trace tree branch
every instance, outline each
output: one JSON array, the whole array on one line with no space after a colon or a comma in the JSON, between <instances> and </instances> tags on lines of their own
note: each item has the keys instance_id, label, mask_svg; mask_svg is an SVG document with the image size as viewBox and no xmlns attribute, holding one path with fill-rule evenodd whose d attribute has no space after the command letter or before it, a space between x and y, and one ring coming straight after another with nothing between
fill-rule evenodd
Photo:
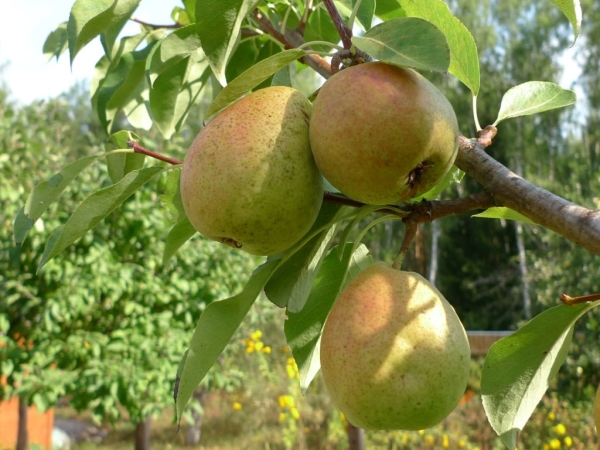
<instances>
[{"instance_id":1,"label":"tree branch","mask_svg":"<svg viewBox=\"0 0 600 450\"><path fill-rule=\"evenodd\" d=\"M455 165L481 184L493 198L497 206L504 206L514 210L530 219L534 222L554 231L584 248L595 254L600 256L600 210L591 210L568 201L540 187L529 182L511 171L486 153L483 144L461 136L459 142L459 149Z\"/></svg>"},{"instance_id":2,"label":"tree branch","mask_svg":"<svg viewBox=\"0 0 600 450\"><path fill-rule=\"evenodd\" d=\"M352 31L346 26L335 5L333 0L323 0L323 3L335 26L341 39L344 48L349 50L352 46L351 37L352 39Z\"/></svg>"}]
</instances>

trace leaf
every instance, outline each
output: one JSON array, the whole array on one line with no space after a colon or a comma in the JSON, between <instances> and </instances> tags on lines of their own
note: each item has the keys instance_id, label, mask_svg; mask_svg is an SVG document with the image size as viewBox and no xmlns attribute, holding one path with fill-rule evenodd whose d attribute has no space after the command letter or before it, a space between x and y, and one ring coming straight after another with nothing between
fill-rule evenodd
<instances>
[{"instance_id":1,"label":"leaf","mask_svg":"<svg viewBox=\"0 0 600 450\"><path fill-rule=\"evenodd\" d=\"M547 389L550 381L556 374L566 357L569 347L575 322L585 313L594 307L599 306L600 302L573 306L560 305L545 311L537 316L513 334L498 341L492 345L484 363L481 380L481 389L484 408L492 426L507 447L513 449L516 445L517 434L522 429Z\"/></svg>"},{"instance_id":2,"label":"leaf","mask_svg":"<svg viewBox=\"0 0 600 450\"><path fill-rule=\"evenodd\" d=\"M201 47L200 40L196 32L196 25L191 25L179 29L169 35L158 43L153 49L152 53L149 55L146 66L146 73L149 85L152 87L154 82L159 75L191 54L195 52L203 54Z\"/></svg>"},{"instance_id":3,"label":"leaf","mask_svg":"<svg viewBox=\"0 0 600 450\"><path fill-rule=\"evenodd\" d=\"M106 156L108 172L113 183L120 181L126 175L131 172L142 168L145 160L145 155L137 153L118 153ZM129 131L119 131L109 137L105 146L105 150L109 152L116 149L128 149L127 142L133 140L143 145L138 135Z\"/></svg>"},{"instance_id":4,"label":"leaf","mask_svg":"<svg viewBox=\"0 0 600 450\"><path fill-rule=\"evenodd\" d=\"M71 9L70 15L67 27L70 57L71 64L79 51L89 42L111 26L120 22L125 18L130 16L137 7L141 0L76 0Z\"/></svg>"},{"instance_id":5,"label":"leaf","mask_svg":"<svg viewBox=\"0 0 600 450\"><path fill-rule=\"evenodd\" d=\"M580 0L551 0L563 13L567 18L573 27L575 33L573 44L575 43L580 32L582 20L582 11L581 7Z\"/></svg>"},{"instance_id":6,"label":"leaf","mask_svg":"<svg viewBox=\"0 0 600 450\"><path fill-rule=\"evenodd\" d=\"M434 200L438 198L451 184L456 183L460 183L465 174L465 173L453 165L451 168L434 187L425 193L411 200L412 202L416 202L420 201L424 199L429 200Z\"/></svg>"},{"instance_id":7,"label":"leaf","mask_svg":"<svg viewBox=\"0 0 600 450\"><path fill-rule=\"evenodd\" d=\"M150 92L150 109L155 123L165 139L169 139L182 125L192 107L199 99L199 94L207 82L210 72L207 59L196 53L181 60L163 72L155 79L153 88ZM195 61L195 57L202 58Z\"/></svg>"},{"instance_id":8,"label":"leaf","mask_svg":"<svg viewBox=\"0 0 600 450\"><path fill-rule=\"evenodd\" d=\"M370 29L375 12L376 4L375 0L361 0L358 10L356 14L356 19L362 26L366 30ZM357 4L358 0L341 0L342 5L349 9L349 13L352 13Z\"/></svg>"},{"instance_id":9,"label":"leaf","mask_svg":"<svg viewBox=\"0 0 600 450\"><path fill-rule=\"evenodd\" d=\"M530 81L511 88L504 95L502 100L498 117L493 125L496 125L503 120L520 116L536 114L542 112L567 106L575 103L576 99L576 95L574 91L564 89L554 83L535 81Z\"/></svg>"},{"instance_id":10,"label":"leaf","mask_svg":"<svg viewBox=\"0 0 600 450\"><path fill-rule=\"evenodd\" d=\"M259 0L196 0L195 7L195 13L198 35L201 41L203 49L208 59L213 72L218 81L222 86L226 86L225 69L234 48L239 35L242 22L246 16L257 4Z\"/></svg>"},{"instance_id":11,"label":"leaf","mask_svg":"<svg viewBox=\"0 0 600 450\"><path fill-rule=\"evenodd\" d=\"M503 207L492 207L487 209L481 213L471 216L472 217L482 218L499 219L504 219L517 221L521 222L534 224L534 222L525 216L509 208Z\"/></svg>"},{"instance_id":12,"label":"leaf","mask_svg":"<svg viewBox=\"0 0 600 450\"><path fill-rule=\"evenodd\" d=\"M452 14L443 0L398 0L407 16L422 18L433 24L445 35L450 51L450 64L448 71L466 85L476 97L480 88L480 69L477 48L473 37L467 28Z\"/></svg>"},{"instance_id":13,"label":"leaf","mask_svg":"<svg viewBox=\"0 0 600 450\"><path fill-rule=\"evenodd\" d=\"M163 265L166 265L184 243L188 241L197 231L185 216L184 218L174 225L170 231L167 237L162 261Z\"/></svg>"},{"instance_id":14,"label":"leaf","mask_svg":"<svg viewBox=\"0 0 600 450\"><path fill-rule=\"evenodd\" d=\"M99 190L85 199L67 221L65 225L55 229L46 245L42 259L38 267L38 272L49 261L82 236L102 220L128 198L138 189L149 181L165 168L160 166L155 166L128 173L120 182L109 187Z\"/></svg>"},{"instance_id":15,"label":"leaf","mask_svg":"<svg viewBox=\"0 0 600 450\"><path fill-rule=\"evenodd\" d=\"M353 243L345 244L342 260L337 257L337 248L333 248L325 258L314 281L310 295L304 308L298 313L287 312L288 319L284 325L285 336L299 369L301 388L304 394L320 367L319 350L319 343L322 330L326 319L333 305L339 294L351 279L374 262L363 244L352 254Z\"/></svg>"},{"instance_id":16,"label":"leaf","mask_svg":"<svg viewBox=\"0 0 600 450\"><path fill-rule=\"evenodd\" d=\"M375 15L385 21L395 18L401 17L405 17L406 15L402 8L397 0L376 0Z\"/></svg>"},{"instance_id":17,"label":"leaf","mask_svg":"<svg viewBox=\"0 0 600 450\"><path fill-rule=\"evenodd\" d=\"M123 55L120 59L116 67L108 72L97 92L96 101L96 106L99 118L106 132L109 133L109 130L119 112L129 103L132 98L138 97L138 102L143 103L143 99L141 93L145 86L144 74L145 72L145 60L151 50L150 45L143 50L130 52Z\"/></svg>"},{"instance_id":18,"label":"leaf","mask_svg":"<svg viewBox=\"0 0 600 450\"><path fill-rule=\"evenodd\" d=\"M278 53L259 62L235 79L219 92L213 103L209 108L206 116L209 117L227 106L282 68L306 54L303 50L292 49Z\"/></svg>"},{"instance_id":19,"label":"leaf","mask_svg":"<svg viewBox=\"0 0 600 450\"><path fill-rule=\"evenodd\" d=\"M271 278L265 287L265 294L270 301L281 308L287 306L289 311L294 312L300 311L304 305L310 293L314 279L323 260L327 247L335 235L336 225L324 230L314 237L285 262L281 266ZM323 203L317 218L308 235L331 221L343 211L342 206L328 203Z\"/></svg>"},{"instance_id":20,"label":"leaf","mask_svg":"<svg viewBox=\"0 0 600 450\"><path fill-rule=\"evenodd\" d=\"M210 303L201 315L191 340L187 356L181 376L176 401L177 418L180 422L185 407L194 392L210 368L215 362L237 329L252 305L279 264L279 260L273 260L258 267L251 276L241 293L227 299Z\"/></svg>"},{"instance_id":21,"label":"leaf","mask_svg":"<svg viewBox=\"0 0 600 450\"><path fill-rule=\"evenodd\" d=\"M351 232L358 223L366 217L375 211L382 208L380 205L363 205L358 211L355 217L346 226L344 230L337 246L338 250L339 258L341 259L343 255L343 250L345 249L345 245Z\"/></svg>"},{"instance_id":22,"label":"leaf","mask_svg":"<svg viewBox=\"0 0 600 450\"><path fill-rule=\"evenodd\" d=\"M48 57L49 60L55 57L58 62L58 60L60 55L67 49L68 45L67 27L67 23L63 22L53 31L49 34L43 46L43 54Z\"/></svg>"},{"instance_id":23,"label":"leaf","mask_svg":"<svg viewBox=\"0 0 600 450\"><path fill-rule=\"evenodd\" d=\"M14 237L16 245L21 245L24 241L28 233L35 223L48 208L48 207L60 197L65 189L73 179L101 156L87 156L76 161L64 167L56 174L35 186L28 198L24 207L20 209L14 223Z\"/></svg>"},{"instance_id":24,"label":"leaf","mask_svg":"<svg viewBox=\"0 0 600 450\"><path fill-rule=\"evenodd\" d=\"M450 54L445 37L436 27L424 20L415 18L396 18L380 24L372 28L361 37L355 36L352 39L353 44L375 58L381 61L401 66L441 72L447 72L450 61Z\"/></svg>"},{"instance_id":25,"label":"leaf","mask_svg":"<svg viewBox=\"0 0 600 450\"><path fill-rule=\"evenodd\" d=\"M161 199L170 211L173 213L175 221L179 221L186 217L180 190L180 181L181 169L175 169L169 172L164 184L161 188Z\"/></svg>"},{"instance_id":26,"label":"leaf","mask_svg":"<svg viewBox=\"0 0 600 450\"><path fill-rule=\"evenodd\" d=\"M310 15L304 35L304 37L307 42L314 41L324 41L336 44L339 42L340 38L337 30L331 18L322 4L316 7ZM320 45L314 45L312 48L318 51L330 51L332 47Z\"/></svg>"}]
</instances>

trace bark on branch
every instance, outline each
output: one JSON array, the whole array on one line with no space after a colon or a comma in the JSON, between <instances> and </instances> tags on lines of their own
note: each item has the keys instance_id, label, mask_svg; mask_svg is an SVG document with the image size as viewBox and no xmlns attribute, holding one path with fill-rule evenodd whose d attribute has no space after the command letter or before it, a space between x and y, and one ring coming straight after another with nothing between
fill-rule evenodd
<instances>
[{"instance_id":1,"label":"bark on branch","mask_svg":"<svg viewBox=\"0 0 600 450\"><path fill-rule=\"evenodd\" d=\"M485 152L483 144L460 136L458 156L454 164L481 184L493 197L497 206L504 206L514 210L527 217L533 221L559 234L595 254L600 256L600 211L588 209L568 201L538 186L531 183L513 172L494 159Z\"/></svg>"}]
</instances>

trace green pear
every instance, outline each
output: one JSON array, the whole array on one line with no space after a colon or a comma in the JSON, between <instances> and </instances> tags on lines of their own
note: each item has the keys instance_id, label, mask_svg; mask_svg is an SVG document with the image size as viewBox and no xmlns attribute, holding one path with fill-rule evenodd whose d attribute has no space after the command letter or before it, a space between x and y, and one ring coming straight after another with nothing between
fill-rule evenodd
<instances>
[{"instance_id":1,"label":"green pear","mask_svg":"<svg viewBox=\"0 0 600 450\"><path fill-rule=\"evenodd\" d=\"M190 221L199 232L209 238L256 255L270 255L284 251L298 241L312 227L321 206L323 194L323 181L313 159L309 141L308 129L312 104L299 92L289 87L277 86L259 90L241 99L218 114L209 124L204 127L193 142L184 160L180 183L183 206Z\"/></svg>"},{"instance_id":2,"label":"green pear","mask_svg":"<svg viewBox=\"0 0 600 450\"><path fill-rule=\"evenodd\" d=\"M458 149L458 124L453 108L443 94L429 81L413 70L376 62L349 67L335 74L324 84L314 102L310 128L310 141L318 167L329 182L347 196L360 202L379 205L409 200L430 190L452 168Z\"/></svg>"},{"instance_id":3,"label":"green pear","mask_svg":"<svg viewBox=\"0 0 600 450\"><path fill-rule=\"evenodd\" d=\"M354 426L375 430L419 430L434 426L450 414L464 394L468 380L470 364L470 347L466 333L455 311L436 288L418 274L396 270L385 263L377 263L360 272L340 294L326 321L321 338L320 355L323 380L334 402Z\"/></svg>"}]
</instances>

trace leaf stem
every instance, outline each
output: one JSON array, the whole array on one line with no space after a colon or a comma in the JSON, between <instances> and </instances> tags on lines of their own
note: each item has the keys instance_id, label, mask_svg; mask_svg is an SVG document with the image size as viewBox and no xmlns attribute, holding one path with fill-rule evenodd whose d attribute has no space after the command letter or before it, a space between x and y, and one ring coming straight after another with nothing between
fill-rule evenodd
<instances>
[{"instance_id":1,"label":"leaf stem","mask_svg":"<svg viewBox=\"0 0 600 450\"><path fill-rule=\"evenodd\" d=\"M477 96L473 95L472 103L474 120L477 132L478 131L482 129L480 124L479 122L477 110Z\"/></svg>"},{"instance_id":2,"label":"leaf stem","mask_svg":"<svg viewBox=\"0 0 600 450\"><path fill-rule=\"evenodd\" d=\"M586 296L572 297L568 295L563 293L560 298L560 301L567 305L571 306L579 304L584 303L600 300L600 293L587 295Z\"/></svg>"},{"instance_id":3,"label":"leaf stem","mask_svg":"<svg viewBox=\"0 0 600 450\"><path fill-rule=\"evenodd\" d=\"M163 25L152 24L141 20L136 18L131 18L130 20L137 23L141 24L141 25L149 27L153 29L176 29L181 28L184 26L182 24L178 23L177 22L173 24Z\"/></svg>"},{"instance_id":4,"label":"leaf stem","mask_svg":"<svg viewBox=\"0 0 600 450\"><path fill-rule=\"evenodd\" d=\"M306 47L309 47L313 45L319 45L328 46L336 49L337 50L343 50L343 47L340 46L336 44L326 41L311 41L303 44L297 47L298 49L302 49ZM318 53L320 52L315 52Z\"/></svg>"},{"instance_id":5,"label":"leaf stem","mask_svg":"<svg viewBox=\"0 0 600 450\"><path fill-rule=\"evenodd\" d=\"M348 21L348 23L347 27L351 30L353 29L355 19L362 2L362 0L357 0L356 4L355 4L350 17Z\"/></svg>"},{"instance_id":6,"label":"leaf stem","mask_svg":"<svg viewBox=\"0 0 600 450\"><path fill-rule=\"evenodd\" d=\"M341 16L335 5L333 0L323 0L323 4L324 4L340 36L344 49L350 49L352 46L351 38L352 36L352 30L345 25Z\"/></svg>"},{"instance_id":7,"label":"leaf stem","mask_svg":"<svg viewBox=\"0 0 600 450\"><path fill-rule=\"evenodd\" d=\"M175 158L171 158L152 151L140 146L137 142L133 141L128 141L127 144L129 148L133 149L134 152L146 155L161 161L166 162L173 165L179 165L183 163L182 161Z\"/></svg>"}]
</instances>

